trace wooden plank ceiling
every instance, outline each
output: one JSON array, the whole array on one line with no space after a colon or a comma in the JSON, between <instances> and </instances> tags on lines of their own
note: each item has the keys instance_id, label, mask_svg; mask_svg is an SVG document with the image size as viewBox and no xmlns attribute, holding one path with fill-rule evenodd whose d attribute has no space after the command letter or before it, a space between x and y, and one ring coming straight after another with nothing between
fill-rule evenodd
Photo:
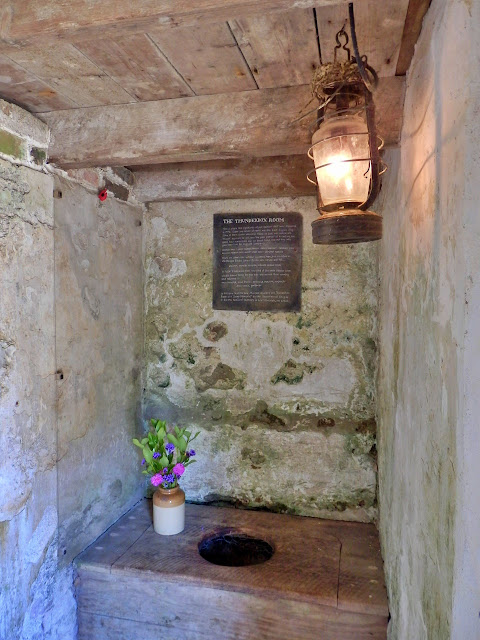
<instances>
[{"instance_id":1,"label":"wooden plank ceiling","mask_svg":"<svg viewBox=\"0 0 480 640\"><path fill-rule=\"evenodd\" d=\"M332 57L335 35L347 17L347 0L161 0L82 0L68 4L61 0L9 0L0 9L0 97L10 100L41 116L53 126L78 114L78 123L85 127L90 107L110 107L103 119L121 127L121 118L138 103L149 103L148 114L173 113L166 103L183 99L175 121L180 128L183 109L190 113L205 105L195 102L198 96L225 96L218 100L228 109L229 95L233 104L243 104L233 99L233 95L298 86L306 107L312 70ZM404 74L428 4L419 12L416 0L354 0L359 47L382 78L390 78L397 73L397 61L401 61L400 73ZM117 163L146 164L198 159L170 153L162 160L161 146L157 154L143 159L136 153L117 155ZM116 159L104 153L94 157L64 161L71 166L84 166L90 162L111 163ZM398 112L395 125L390 125L390 143L399 140ZM377 111L388 108L393 100L384 91ZM200 155L199 159L229 157L215 152L211 156ZM191 115L189 135L195 136L194 119ZM391 95L401 102L402 94L397 90ZM128 127L135 128L135 116L131 116ZM285 105L278 103L275 108L280 115ZM62 154L54 153L56 160L62 165ZM415 25L405 35L405 24ZM271 96L275 101L283 96L280 92ZM289 112L284 118L284 126L289 125ZM241 118L235 117L235 125L241 127ZM217 145L222 143L225 136L220 134ZM266 109L264 117L271 116L271 109ZM226 123L217 125L226 132ZM248 143L241 153L248 154ZM98 117L98 111L92 111L92 117ZM263 154L273 156L273 149Z\"/></svg>"},{"instance_id":2,"label":"wooden plank ceiling","mask_svg":"<svg viewBox=\"0 0 480 640\"><path fill-rule=\"evenodd\" d=\"M323 61L329 60L332 55L336 33L342 26L347 14L346 4L252 15L221 22L202 22L190 27L159 28L152 25L148 32L105 36L98 34L80 37L75 34L70 42L56 37L46 43L43 38L25 45L0 43L0 96L20 103L31 111L39 113L60 109L118 104L308 84L313 70L320 63L320 51L317 36L318 29ZM369 63L383 76L395 75L409 0L358 0L355 4L359 45L368 56Z\"/></svg>"}]
</instances>

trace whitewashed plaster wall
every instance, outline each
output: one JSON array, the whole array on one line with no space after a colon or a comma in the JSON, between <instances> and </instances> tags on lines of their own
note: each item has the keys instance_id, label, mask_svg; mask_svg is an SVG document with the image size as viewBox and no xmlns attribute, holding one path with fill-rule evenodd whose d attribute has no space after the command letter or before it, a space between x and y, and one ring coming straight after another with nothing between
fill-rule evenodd
<instances>
[{"instance_id":1,"label":"whitewashed plaster wall","mask_svg":"<svg viewBox=\"0 0 480 640\"><path fill-rule=\"evenodd\" d=\"M145 254L145 369L144 394L145 414L200 429L201 435L196 443L198 463L189 468L183 483L188 499L211 503L229 503L313 516L370 521L376 517L375 403L377 283L377 248L375 244L332 246L312 245L311 222L317 215L314 198L307 197L151 204L146 215L144 234ZM212 309L212 242L214 213L277 212L298 211L303 215L304 231L302 305L301 313L284 313L217 311Z\"/></svg>"},{"instance_id":2,"label":"whitewashed plaster wall","mask_svg":"<svg viewBox=\"0 0 480 640\"><path fill-rule=\"evenodd\" d=\"M55 380L54 244L53 178L38 171L0 160L0 640L73 640L76 634L76 609L73 591L73 572L70 566L58 572L57 496Z\"/></svg>"},{"instance_id":3,"label":"whitewashed plaster wall","mask_svg":"<svg viewBox=\"0 0 480 640\"><path fill-rule=\"evenodd\" d=\"M480 298L478 287L480 234L478 210L480 195L478 103L478 52L472 60L473 49L479 44L478 6L459 0L434 0L425 20L408 75L401 148L386 154L390 167L377 208L385 217L380 256L380 358L378 384L379 496L380 529L392 618L389 630L389 640L478 640L480 636L479 605L479 458L478 415L479 343L478 313Z\"/></svg>"},{"instance_id":4,"label":"whitewashed plaster wall","mask_svg":"<svg viewBox=\"0 0 480 640\"><path fill-rule=\"evenodd\" d=\"M464 28L468 42L468 84L463 87L467 89L465 135L464 133L465 176L463 211L463 227L464 231L462 247L465 266L463 380L460 387L462 412L460 426L457 430L457 507L455 531L455 554L453 595L452 640L467 640L480 638L480 431L479 423L480 409L480 199L480 3L474 0L460 6L456 23L459 29Z\"/></svg>"},{"instance_id":5,"label":"whitewashed plaster wall","mask_svg":"<svg viewBox=\"0 0 480 640\"><path fill-rule=\"evenodd\" d=\"M138 433L141 423L140 413L143 322L142 209L109 197L103 202L79 185L57 177L54 184L63 197L55 199L55 279L56 357L58 396L58 469L59 541L63 562L69 562L141 497L143 485L132 440Z\"/></svg>"}]
</instances>

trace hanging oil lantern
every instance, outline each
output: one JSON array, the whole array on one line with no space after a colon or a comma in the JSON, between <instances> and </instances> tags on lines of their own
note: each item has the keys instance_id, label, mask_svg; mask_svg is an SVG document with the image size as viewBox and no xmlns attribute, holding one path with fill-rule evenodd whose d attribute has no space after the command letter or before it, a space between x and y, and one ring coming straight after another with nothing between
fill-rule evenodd
<instances>
[{"instance_id":1,"label":"hanging oil lantern","mask_svg":"<svg viewBox=\"0 0 480 640\"><path fill-rule=\"evenodd\" d=\"M349 39L343 27L337 34L333 63L322 65L315 71L312 86L313 93L320 101L309 156L314 161L314 168L307 178L317 186L317 205L320 215L312 224L313 243L320 244L354 243L376 240L382 238L382 217L369 209L380 191L381 175L384 171L379 152L383 145L376 132L375 121L375 109L371 91L378 80L375 72L367 63L365 58L352 58L347 46ZM342 62L336 61L339 48L346 52L346 59ZM350 24L354 28L352 10ZM356 36L353 40L356 50Z\"/></svg>"}]
</instances>

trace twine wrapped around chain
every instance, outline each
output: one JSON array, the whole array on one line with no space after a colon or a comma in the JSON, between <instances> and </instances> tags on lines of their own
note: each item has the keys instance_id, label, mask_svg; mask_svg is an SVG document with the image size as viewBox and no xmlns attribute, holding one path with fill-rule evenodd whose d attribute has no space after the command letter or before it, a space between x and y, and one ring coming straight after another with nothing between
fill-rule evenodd
<instances>
[{"instance_id":1,"label":"twine wrapped around chain","mask_svg":"<svg viewBox=\"0 0 480 640\"><path fill-rule=\"evenodd\" d=\"M312 96L322 102L331 94L332 87L336 85L345 84L358 81L362 82L362 78L355 61L351 60L346 60L342 62L331 62L323 64L314 71L312 76L311 87Z\"/></svg>"}]
</instances>

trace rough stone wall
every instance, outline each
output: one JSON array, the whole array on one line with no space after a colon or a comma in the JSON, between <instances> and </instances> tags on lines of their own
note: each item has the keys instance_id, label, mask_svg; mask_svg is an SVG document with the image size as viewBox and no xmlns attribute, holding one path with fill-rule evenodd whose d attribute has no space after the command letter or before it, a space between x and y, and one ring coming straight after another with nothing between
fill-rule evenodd
<instances>
[{"instance_id":1,"label":"rough stone wall","mask_svg":"<svg viewBox=\"0 0 480 640\"><path fill-rule=\"evenodd\" d=\"M76 609L71 558L128 509L141 493L141 482L131 442L140 416L140 382L143 327L141 209L114 200L119 180L128 179L128 174L107 170L97 173L111 193L102 205L95 195L74 182L47 174L44 151L48 140L48 127L18 107L0 100L0 640L73 640L76 636ZM53 199L54 188L62 193L62 199ZM72 178L85 182L86 176L78 174Z\"/></svg>"},{"instance_id":2,"label":"rough stone wall","mask_svg":"<svg viewBox=\"0 0 480 640\"><path fill-rule=\"evenodd\" d=\"M75 607L71 567L57 572L57 484L56 461L55 386L54 251L52 178L40 172L0 160L0 613L0 640L47 640L52 639L73 640L75 633Z\"/></svg>"},{"instance_id":3,"label":"rough stone wall","mask_svg":"<svg viewBox=\"0 0 480 640\"><path fill-rule=\"evenodd\" d=\"M45 164L50 136L48 127L33 115L17 106L0 99L0 158L11 161L17 165L22 165L42 170Z\"/></svg>"},{"instance_id":4,"label":"rough stone wall","mask_svg":"<svg viewBox=\"0 0 480 640\"><path fill-rule=\"evenodd\" d=\"M144 400L145 418L156 416L201 430L197 443L198 463L189 468L183 483L189 500L217 503L224 502L307 515L341 519L372 520L376 513L375 402L377 281L376 244L321 247L312 245L310 224L316 215L313 197L211 202L152 203L146 216L144 235L145 271L145 359ZM274 212L299 210L304 216L304 265L302 313L225 312L212 310L212 233L214 213Z\"/></svg>"},{"instance_id":5,"label":"rough stone wall","mask_svg":"<svg viewBox=\"0 0 480 640\"><path fill-rule=\"evenodd\" d=\"M455 529L459 513L458 495L463 491L463 453L456 447L463 431L463 358L466 294L466 283L478 279L478 272L465 269L465 242L475 229L466 219L465 179L476 169L476 220L479 196L478 150L479 132L471 140L472 110L471 80L478 70L470 60L472 4L458 0L434 0L428 13L408 76L401 149L390 152L387 159L390 168L378 206L385 218L380 257L381 296L380 317L380 359L378 388L380 529L392 618L389 633L390 640L473 640L480 637L478 609L471 609L459 626L452 626L452 599L455 560L465 555ZM478 556L478 537L474 553L470 546L470 558ZM468 155L465 150L470 143L477 151ZM459 58L459 41L467 47ZM473 246L478 246L478 225Z\"/></svg>"},{"instance_id":6,"label":"rough stone wall","mask_svg":"<svg viewBox=\"0 0 480 640\"><path fill-rule=\"evenodd\" d=\"M137 434L140 415L143 323L142 210L109 197L104 203L79 185L56 177L55 187L63 196L55 200L55 249L56 345L58 397L58 457L60 542L63 561L68 562L107 528L141 496L142 482L131 439Z\"/></svg>"}]
</instances>

